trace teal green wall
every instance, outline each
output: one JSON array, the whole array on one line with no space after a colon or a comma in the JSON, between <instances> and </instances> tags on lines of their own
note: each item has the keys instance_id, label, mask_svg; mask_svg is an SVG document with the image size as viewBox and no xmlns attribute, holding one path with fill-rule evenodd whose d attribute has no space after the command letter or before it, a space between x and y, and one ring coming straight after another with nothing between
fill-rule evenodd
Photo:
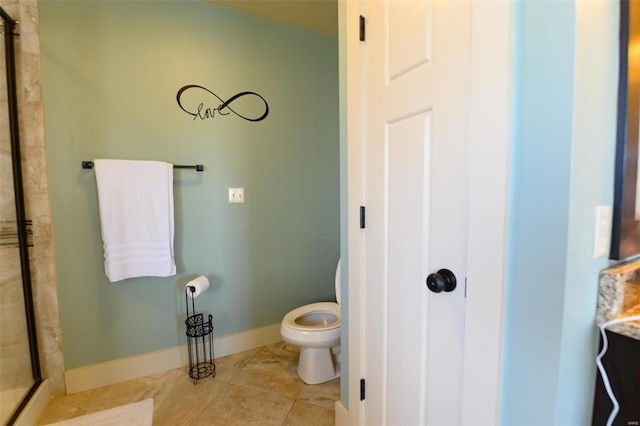
<instances>
[{"instance_id":1,"label":"teal green wall","mask_svg":"<svg viewBox=\"0 0 640 426\"><path fill-rule=\"evenodd\" d=\"M568 235L567 266L559 366L555 425L589 424L591 417L596 372L595 356L597 352L598 336L594 326L599 272L608 266L609 262L605 257L593 259L596 205L611 205L613 201L614 164L617 106L619 7L616 1L576 2L576 36L574 94L574 119Z\"/></svg>"},{"instance_id":2,"label":"teal green wall","mask_svg":"<svg viewBox=\"0 0 640 426\"><path fill-rule=\"evenodd\" d=\"M607 257L593 258L596 206L613 204L613 188L618 59L617 50L618 24L618 6L616 2L532 1L514 1L513 114L509 208L507 275L500 425L590 425L596 369L597 331L594 324L599 271L608 265Z\"/></svg>"},{"instance_id":3,"label":"teal green wall","mask_svg":"<svg viewBox=\"0 0 640 426\"><path fill-rule=\"evenodd\" d=\"M40 1L40 17L47 148L61 322L65 365L69 369L171 347L184 343L184 284L201 273L211 280L211 288L196 300L196 309L213 314L216 337L279 323L286 312L305 303L334 299L334 273L339 254L339 195L338 64L337 39L199 2L110 2ZM81 170L79 162L99 158L150 159L182 164L204 163L206 172L174 171L176 276L167 278L137 278L109 284L104 274L94 171ZM225 99L243 91L256 91L268 101L271 114L263 121L254 123L230 116L195 122L176 103L176 91L185 84L202 84ZM227 204L227 187L246 187L246 205Z\"/></svg>"}]
</instances>

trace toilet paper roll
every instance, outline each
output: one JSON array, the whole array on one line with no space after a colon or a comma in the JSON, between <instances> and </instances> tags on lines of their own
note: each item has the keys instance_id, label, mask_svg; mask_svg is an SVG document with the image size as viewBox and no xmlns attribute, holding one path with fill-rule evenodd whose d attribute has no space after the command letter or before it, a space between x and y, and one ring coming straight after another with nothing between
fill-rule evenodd
<instances>
[{"instance_id":1,"label":"toilet paper roll","mask_svg":"<svg viewBox=\"0 0 640 426\"><path fill-rule=\"evenodd\" d=\"M193 298L197 297L204 291L208 289L209 285L209 280L204 276L200 276L190 281L185 285L185 289L188 295L189 295ZM190 290L186 290L189 286L195 287L195 292L192 293Z\"/></svg>"}]
</instances>

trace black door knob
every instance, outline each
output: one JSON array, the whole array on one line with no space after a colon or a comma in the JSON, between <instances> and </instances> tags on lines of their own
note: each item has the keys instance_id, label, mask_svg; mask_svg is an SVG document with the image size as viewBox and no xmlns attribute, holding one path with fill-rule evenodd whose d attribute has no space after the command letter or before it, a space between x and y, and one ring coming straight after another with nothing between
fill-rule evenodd
<instances>
[{"instance_id":1,"label":"black door knob","mask_svg":"<svg viewBox=\"0 0 640 426\"><path fill-rule=\"evenodd\" d=\"M436 272L438 273L433 273L428 276L426 280L427 287L433 292L438 293L443 291L448 292L453 291L456 287L457 282L454 273L447 269L441 269Z\"/></svg>"}]
</instances>

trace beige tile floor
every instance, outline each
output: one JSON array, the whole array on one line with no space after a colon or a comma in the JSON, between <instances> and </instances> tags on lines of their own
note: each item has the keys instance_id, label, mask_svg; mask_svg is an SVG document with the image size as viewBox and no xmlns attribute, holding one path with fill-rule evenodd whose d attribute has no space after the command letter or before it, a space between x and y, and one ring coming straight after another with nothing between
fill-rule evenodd
<instances>
[{"instance_id":1,"label":"beige tile floor","mask_svg":"<svg viewBox=\"0 0 640 426\"><path fill-rule=\"evenodd\" d=\"M204 425L260 425L315 426L334 425L334 402L339 399L339 379L319 385L307 385L299 379L296 372L298 349L282 342L268 346L216 359L216 376L203 379L195 386L188 376L186 367L117 384L52 399L38 421L37 425L44 425L146 399L152 397L154 402L153 426Z\"/></svg>"}]
</instances>

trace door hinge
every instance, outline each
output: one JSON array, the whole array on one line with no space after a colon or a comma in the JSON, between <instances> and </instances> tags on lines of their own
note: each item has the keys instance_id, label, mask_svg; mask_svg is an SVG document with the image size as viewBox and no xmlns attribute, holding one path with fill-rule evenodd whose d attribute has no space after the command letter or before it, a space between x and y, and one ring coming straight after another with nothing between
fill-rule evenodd
<instances>
[{"instance_id":1,"label":"door hinge","mask_svg":"<svg viewBox=\"0 0 640 426\"><path fill-rule=\"evenodd\" d=\"M467 296L467 279L465 276L465 281L464 294L465 299Z\"/></svg>"},{"instance_id":2,"label":"door hinge","mask_svg":"<svg viewBox=\"0 0 640 426\"><path fill-rule=\"evenodd\" d=\"M365 218L365 208L364 206L360 206L360 228L363 229L366 227Z\"/></svg>"},{"instance_id":3,"label":"door hinge","mask_svg":"<svg viewBox=\"0 0 640 426\"><path fill-rule=\"evenodd\" d=\"M361 15L360 14L359 21L359 40L361 41L365 41L365 17Z\"/></svg>"},{"instance_id":4,"label":"door hinge","mask_svg":"<svg viewBox=\"0 0 640 426\"><path fill-rule=\"evenodd\" d=\"M365 379L361 379L360 382L360 401L366 400L365 399Z\"/></svg>"}]
</instances>

